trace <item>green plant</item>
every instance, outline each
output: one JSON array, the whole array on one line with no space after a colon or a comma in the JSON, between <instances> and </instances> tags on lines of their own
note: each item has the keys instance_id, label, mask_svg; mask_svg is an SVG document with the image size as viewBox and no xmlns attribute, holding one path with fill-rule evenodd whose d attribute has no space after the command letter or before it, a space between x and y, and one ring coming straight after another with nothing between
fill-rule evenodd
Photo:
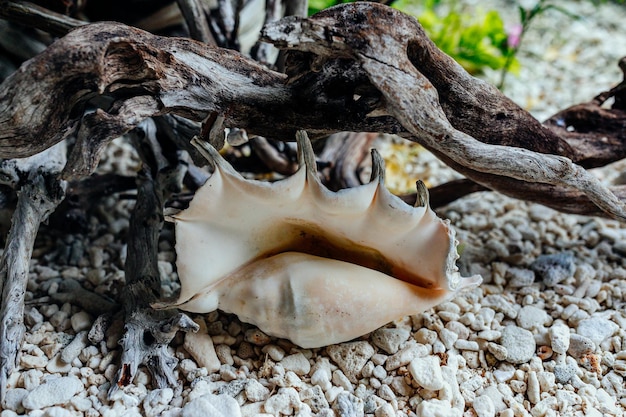
<instances>
[{"instance_id":1,"label":"green plant","mask_svg":"<svg viewBox=\"0 0 626 417\"><path fill-rule=\"evenodd\" d=\"M410 0L399 0L394 2L392 7L417 17L429 36L438 47L457 61L469 72L475 74L479 73L485 68L500 69L508 65L507 71L515 71L518 64L514 57L507 41L508 37L503 21L497 11L490 10L485 13L467 12L461 10L456 1L448 0L428 0L424 1Z\"/></svg>"}]
</instances>

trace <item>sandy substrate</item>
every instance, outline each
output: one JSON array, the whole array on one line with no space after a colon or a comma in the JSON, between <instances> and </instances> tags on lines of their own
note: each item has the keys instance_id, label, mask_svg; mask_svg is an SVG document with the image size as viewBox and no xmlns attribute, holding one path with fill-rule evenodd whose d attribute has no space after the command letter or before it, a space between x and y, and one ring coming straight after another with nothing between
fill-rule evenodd
<instances>
[{"instance_id":1,"label":"sandy substrate","mask_svg":"<svg viewBox=\"0 0 626 417\"><path fill-rule=\"evenodd\" d=\"M396 416L623 416L626 409L626 262L626 228L612 220L561 214L545 207L510 199L495 193L481 193L462 199L438 211L439 216L450 219L460 241L462 274L482 274L483 285L433 309L399 320L358 340L319 349L301 349L288 342L266 336L256 328L219 313L191 316L204 328L197 335L178 335L170 349L180 361L177 387L153 390L148 373L141 369L134 382L109 400L105 397L119 361L119 326L96 346L85 338L96 316L77 302L55 303L52 298L72 285L116 299L123 287L124 241L132 201L115 197L104 200L90 221L89 234L40 235L32 263L25 318L28 329L21 355L19 372L12 376L1 417L25 414L36 416L321 416ZM526 38L521 56L521 76L508 78L506 93L541 119L568 105L587 100L622 79L616 61L624 54L626 7L607 3L595 8L590 2L576 1L565 5L583 18L575 21L553 11L540 18ZM159 257L164 291L170 294L178 289L174 262L173 233L170 226L163 232ZM135 166L126 144L120 141L100 170L127 172ZM451 174L424 154L425 165L415 164L414 171L429 175L431 184ZM605 182L619 177L619 164L597 172ZM497 74L487 74L488 79L497 80ZM488 2L504 6L509 2Z\"/></svg>"}]
</instances>

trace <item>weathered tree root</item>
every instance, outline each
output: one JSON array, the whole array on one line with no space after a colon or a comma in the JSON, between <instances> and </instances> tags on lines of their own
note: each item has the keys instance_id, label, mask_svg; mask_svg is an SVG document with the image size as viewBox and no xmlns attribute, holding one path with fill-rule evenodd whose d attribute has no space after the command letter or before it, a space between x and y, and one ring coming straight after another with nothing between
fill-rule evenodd
<instances>
[{"instance_id":1,"label":"weathered tree root","mask_svg":"<svg viewBox=\"0 0 626 417\"><path fill-rule=\"evenodd\" d=\"M105 144L149 117L171 113L197 121L206 120L209 114L218 114L225 127L243 128L256 135L290 141L296 130L305 129L314 137L341 131L368 131L397 133L430 149L447 164L482 186L516 197L542 202L565 211L582 208L616 218L626 219L626 207L615 195L573 161L612 161L624 152L604 153L599 141L592 144L572 141L545 127L493 87L471 76L429 40L416 20L393 9L374 3L353 3L329 9L310 18L286 18L265 27L264 38L287 50L286 75L273 72L238 54L184 39L158 37L121 24L101 23L80 27L48 48L0 85L0 114L22 114L22 118L0 117L0 157L19 157L39 152L75 132L78 139L64 177L80 177L93 169ZM107 97L109 105L84 115L82 110L97 95ZM38 68L55 67L53 74Z\"/></svg>"},{"instance_id":2,"label":"weathered tree root","mask_svg":"<svg viewBox=\"0 0 626 417\"><path fill-rule=\"evenodd\" d=\"M175 310L154 310L150 305L161 299L161 279L158 267L158 242L164 219L163 214L163 204L164 196L179 184L182 178L175 168L168 167L169 161L162 155L160 147L156 139L154 126L151 121L142 124L142 128L132 132L140 155L144 163L144 168L137 178L137 200L130 219L127 258L125 266L126 285L121 301L125 316L124 334L119 342L122 347L121 365L109 390L109 397L113 396L118 389L132 382L140 365L145 365L151 374L156 387L161 388L176 384L174 369L179 361L167 351L169 344L179 330L186 331L197 331L199 327L186 315Z\"/></svg>"},{"instance_id":3,"label":"weathered tree root","mask_svg":"<svg viewBox=\"0 0 626 417\"><path fill-rule=\"evenodd\" d=\"M4 400L9 376L17 366L18 354L25 332L23 320L24 310L24 299L28 277L30 261L36 236L40 225L57 206L64 197L65 183L58 178L65 161L65 147L62 143L49 149L42 154L15 163L13 174L18 178L24 176L19 192L17 206L13 215L11 228L0 264L0 291L1 295L0 310L0 403Z\"/></svg>"}]
</instances>

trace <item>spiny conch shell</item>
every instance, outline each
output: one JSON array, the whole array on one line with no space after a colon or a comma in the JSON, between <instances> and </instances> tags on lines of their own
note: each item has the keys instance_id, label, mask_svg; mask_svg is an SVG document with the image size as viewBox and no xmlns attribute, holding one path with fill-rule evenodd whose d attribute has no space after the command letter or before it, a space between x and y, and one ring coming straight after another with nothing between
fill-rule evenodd
<instances>
[{"instance_id":1,"label":"spiny conch shell","mask_svg":"<svg viewBox=\"0 0 626 417\"><path fill-rule=\"evenodd\" d=\"M384 168L382 158L374 150L372 181L365 185L333 192L323 186L317 176L315 159L310 142L304 132L297 132L300 168L294 175L274 183L246 180L227 163L213 147L201 142L200 149L214 166L215 172L197 192L188 209L175 215L177 266L181 284L181 293L173 306L190 312L207 313L217 309L237 315L243 322L252 323L268 334L287 339L304 348L318 347L350 340L374 330L393 320L423 311L454 296L459 290L480 284L480 277L461 278L455 263L457 255L453 229L427 206L428 193L422 182L418 183L420 207L411 207L384 188Z\"/></svg>"}]
</instances>

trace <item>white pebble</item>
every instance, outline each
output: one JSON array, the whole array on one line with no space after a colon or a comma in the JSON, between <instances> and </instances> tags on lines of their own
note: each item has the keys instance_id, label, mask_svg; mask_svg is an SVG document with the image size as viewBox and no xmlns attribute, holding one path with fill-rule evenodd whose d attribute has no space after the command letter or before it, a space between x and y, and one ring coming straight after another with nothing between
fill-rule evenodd
<instances>
[{"instance_id":1,"label":"white pebble","mask_svg":"<svg viewBox=\"0 0 626 417\"><path fill-rule=\"evenodd\" d=\"M339 366L350 381L356 383L363 367L374 354L375 352L374 348L367 342L361 341L344 343L327 347L327 351L332 360Z\"/></svg>"},{"instance_id":2,"label":"white pebble","mask_svg":"<svg viewBox=\"0 0 626 417\"><path fill-rule=\"evenodd\" d=\"M569 348L570 342L570 330L568 326L562 322L556 322L551 326L549 331L550 337L551 346L553 351L559 354L565 354Z\"/></svg>"},{"instance_id":3,"label":"white pebble","mask_svg":"<svg viewBox=\"0 0 626 417\"><path fill-rule=\"evenodd\" d=\"M376 409L374 413L375 417L396 417L396 414L392 406L388 403L384 403L384 404Z\"/></svg>"},{"instance_id":4,"label":"white pebble","mask_svg":"<svg viewBox=\"0 0 626 417\"><path fill-rule=\"evenodd\" d=\"M479 346L477 342L468 340L459 339L454 343L454 347L459 350L477 351L479 350Z\"/></svg>"},{"instance_id":5,"label":"white pebble","mask_svg":"<svg viewBox=\"0 0 626 417\"><path fill-rule=\"evenodd\" d=\"M182 410L182 417L241 417L241 411L236 399L224 394L221 395L205 394L187 403Z\"/></svg>"},{"instance_id":6,"label":"white pebble","mask_svg":"<svg viewBox=\"0 0 626 417\"><path fill-rule=\"evenodd\" d=\"M537 377L537 373L535 371L531 371L528 373L527 388L527 396L529 400L532 404L537 404L540 400L540 385Z\"/></svg>"},{"instance_id":7,"label":"white pebble","mask_svg":"<svg viewBox=\"0 0 626 417\"><path fill-rule=\"evenodd\" d=\"M297 391L293 388L289 387L290 388L280 388L277 394L269 398L264 405L265 412L275 415L283 414L284 415L291 415L294 413L294 409L299 409L301 402Z\"/></svg>"},{"instance_id":8,"label":"white pebble","mask_svg":"<svg viewBox=\"0 0 626 417\"><path fill-rule=\"evenodd\" d=\"M507 361L514 364L521 364L529 361L534 356L536 348L536 344L533 334L529 331L525 329L511 325L506 327L502 331L502 335L500 339L500 344L507 349Z\"/></svg>"},{"instance_id":9,"label":"white pebble","mask_svg":"<svg viewBox=\"0 0 626 417\"><path fill-rule=\"evenodd\" d=\"M414 359L419 357L423 357L428 355L428 350L426 346L417 344L415 340L411 340L399 351L395 354L389 357L385 363L385 368L387 371L391 371L408 364Z\"/></svg>"},{"instance_id":10,"label":"white pebble","mask_svg":"<svg viewBox=\"0 0 626 417\"><path fill-rule=\"evenodd\" d=\"M382 328L375 331L371 334L371 339L374 344L389 354L393 354L397 352L401 344L409 338L410 333L408 330L401 328Z\"/></svg>"},{"instance_id":11,"label":"white pebble","mask_svg":"<svg viewBox=\"0 0 626 417\"><path fill-rule=\"evenodd\" d=\"M537 307L530 305L528 305L521 308L518 313L516 321L519 326L524 329L531 330L542 327L547 324L552 320L546 311Z\"/></svg>"},{"instance_id":12,"label":"white pebble","mask_svg":"<svg viewBox=\"0 0 626 417\"><path fill-rule=\"evenodd\" d=\"M270 393L269 389L262 385L256 380L252 379L249 379L246 384L245 389L246 399L247 397L248 401L255 402L263 401L267 399Z\"/></svg>"},{"instance_id":13,"label":"white pebble","mask_svg":"<svg viewBox=\"0 0 626 417\"><path fill-rule=\"evenodd\" d=\"M620 328L617 324L610 320L593 316L592 318L585 319L579 322L577 328L577 334L584 336L592 340L596 345L600 345L603 341L613 335Z\"/></svg>"},{"instance_id":14,"label":"white pebble","mask_svg":"<svg viewBox=\"0 0 626 417\"><path fill-rule=\"evenodd\" d=\"M408 367L408 369L415 381L421 386L430 390L439 390L443 388L443 384L444 382L441 370L439 357L433 356L428 356L421 358L417 358L411 361Z\"/></svg>"},{"instance_id":15,"label":"white pebble","mask_svg":"<svg viewBox=\"0 0 626 417\"><path fill-rule=\"evenodd\" d=\"M67 376L69 377L48 378L45 382L34 389L23 399L22 403L25 409L36 410L51 406L68 402L75 394L84 388L82 382L77 378L73 376Z\"/></svg>"},{"instance_id":16,"label":"white pebble","mask_svg":"<svg viewBox=\"0 0 626 417\"><path fill-rule=\"evenodd\" d=\"M288 371L292 371L298 375L302 376L308 374L311 368L310 363L302 353L299 352L285 357L279 363Z\"/></svg>"},{"instance_id":17,"label":"white pebble","mask_svg":"<svg viewBox=\"0 0 626 417\"><path fill-rule=\"evenodd\" d=\"M421 417L462 417L462 411L452 407L450 403L446 401L442 401L435 399L424 401L419 404L416 411L416 414Z\"/></svg>"},{"instance_id":18,"label":"white pebble","mask_svg":"<svg viewBox=\"0 0 626 417\"><path fill-rule=\"evenodd\" d=\"M341 370L335 370L332 375L332 381L335 386L338 386L351 393L354 389L350 381L349 380Z\"/></svg>"},{"instance_id":19,"label":"white pebble","mask_svg":"<svg viewBox=\"0 0 626 417\"><path fill-rule=\"evenodd\" d=\"M488 395L482 395L475 398L472 405L475 412L478 417L494 417L496 412L494 404L492 400Z\"/></svg>"},{"instance_id":20,"label":"white pebble","mask_svg":"<svg viewBox=\"0 0 626 417\"><path fill-rule=\"evenodd\" d=\"M216 353L211 336L207 332L206 326L203 319L198 319L194 320L201 327L197 332L186 332L183 345L185 349L193 357L200 367L205 367L209 374L216 372L220 369L221 363Z\"/></svg>"},{"instance_id":21,"label":"white pebble","mask_svg":"<svg viewBox=\"0 0 626 417\"><path fill-rule=\"evenodd\" d=\"M88 329L92 326L93 320L91 316L85 311L81 311L72 315L70 320L72 328L77 333Z\"/></svg>"}]
</instances>

